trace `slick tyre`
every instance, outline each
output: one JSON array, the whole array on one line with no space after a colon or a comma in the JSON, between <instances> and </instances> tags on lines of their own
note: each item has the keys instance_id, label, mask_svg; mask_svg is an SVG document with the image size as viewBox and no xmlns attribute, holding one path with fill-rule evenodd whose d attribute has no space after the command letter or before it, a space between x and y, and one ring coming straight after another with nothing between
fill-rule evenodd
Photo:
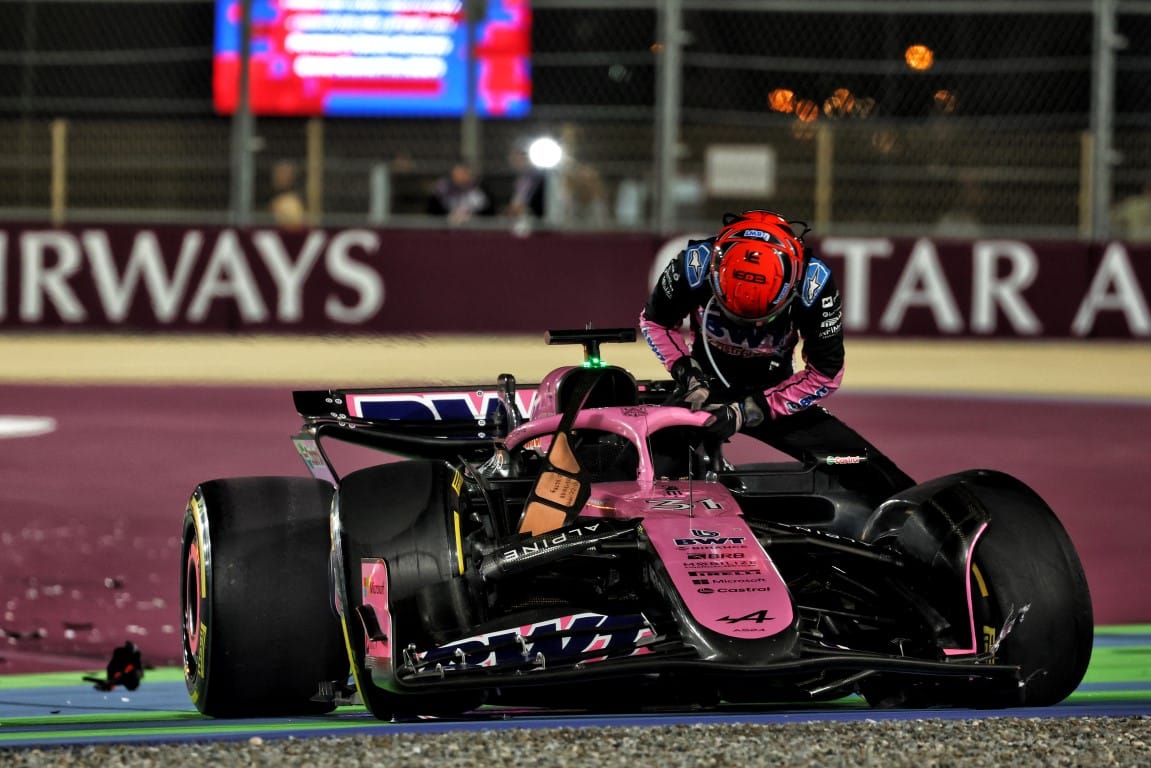
<instances>
[{"instance_id":1,"label":"slick tyre","mask_svg":"<svg viewBox=\"0 0 1151 768\"><path fill-rule=\"evenodd\" d=\"M331 485L308 478L255 477L208 481L196 488L188 503L183 522L181 584L182 640L187 689L198 711L208 716L227 718L318 714L333 710L331 703L311 701L321 682L347 682L349 664L338 619L332 607L329 573Z\"/></svg>"},{"instance_id":2,"label":"slick tyre","mask_svg":"<svg viewBox=\"0 0 1151 768\"><path fill-rule=\"evenodd\" d=\"M1091 599L1082 566L1069 536L1052 510L1031 488L1007 474L985 470L970 470L916 486L879 510L869 524L875 542L891 542L909 562L917 561L923 569L922 587L955 628L955 642L991 659L990 664L1019 667L1019 680L990 684L967 680L949 684L934 680L911 681L899 676L882 676L864 681L859 689L873 706L890 707L957 706L988 708L1055 705L1078 687L1090 661L1094 631ZM970 596L970 608L954 599L961 591Z\"/></svg>"},{"instance_id":3,"label":"slick tyre","mask_svg":"<svg viewBox=\"0 0 1151 768\"><path fill-rule=\"evenodd\" d=\"M418 716L454 714L479 707L483 697L459 692L449 695L406 692L393 682L374 680L366 661L366 631L357 612L364 601L361 588L361 559L382 558L388 566L389 604L396 630L392 643L396 651L415 639L427 643L417 597L422 591L451 581L462 574L463 560L460 553L458 475L444 462L419 460L370 467L349 474L341 481L335 508L342 615L358 691L367 709L381 720ZM393 669L403 660L392 659Z\"/></svg>"},{"instance_id":4,"label":"slick tyre","mask_svg":"<svg viewBox=\"0 0 1151 768\"><path fill-rule=\"evenodd\" d=\"M1084 571L1067 533L1052 511L1035 496L1026 503L1017 503L994 511L987 529L975 546L972 570L972 603L976 634L983 652L996 647L995 660L997 664L1020 665L1023 684L1021 688L989 692L975 700L962 702L976 707L1045 706L1059 703L1077 688L1084 676L1091 657L1094 627L1092 606ZM1011 619L1009 631L1003 633Z\"/></svg>"}]
</instances>

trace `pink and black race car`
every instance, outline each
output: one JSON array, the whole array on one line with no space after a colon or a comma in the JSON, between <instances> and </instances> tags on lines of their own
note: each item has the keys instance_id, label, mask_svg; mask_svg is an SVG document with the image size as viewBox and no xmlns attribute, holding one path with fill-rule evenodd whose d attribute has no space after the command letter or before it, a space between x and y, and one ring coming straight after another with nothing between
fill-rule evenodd
<instances>
[{"instance_id":1,"label":"pink and black race car","mask_svg":"<svg viewBox=\"0 0 1151 768\"><path fill-rule=\"evenodd\" d=\"M323 713L359 701L379 719L468 712L486 704L606 709L830 700L858 693L873 706L1032 706L1058 703L1077 687L1089 663L1093 637L1092 606L1081 565L1063 526L1038 494L1013 477L982 468L931 479L874 506L841 481L844 470L867 456L813 456L807 461L768 461L713 434L710 414L667 404L672 382L643 381L599 359L600 343L636 340L634 329L549 331L547 342L583 344L585 360L523 388L507 373L489 385L451 388L297 391L293 396L304 427L293 440L312 477L251 477L203 481L192 494L183 520L182 573L183 644L188 692L200 712L219 718ZM357 465L343 475L336 470L335 445L356 448Z\"/></svg>"}]
</instances>

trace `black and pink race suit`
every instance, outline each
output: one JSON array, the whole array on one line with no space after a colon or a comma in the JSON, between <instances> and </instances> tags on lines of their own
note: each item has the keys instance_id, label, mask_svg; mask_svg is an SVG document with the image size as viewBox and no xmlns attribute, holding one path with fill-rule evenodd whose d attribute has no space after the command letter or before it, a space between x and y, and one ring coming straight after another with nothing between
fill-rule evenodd
<instances>
[{"instance_id":1,"label":"black and pink race suit","mask_svg":"<svg viewBox=\"0 0 1151 768\"><path fill-rule=\"evenodd\" d=\"M710 268L715 238L690 242L664 269L638 321L646 341L668 371L682 357L691 356L712 379L710 403L724 403L752 396L765 412L766 420L757 427L745 427L743 431L799 459L867 457L852 474L878 501L915 483L871 444L819 405L840 387L845 361L841 297L830 267L808 253L798 294L778 316L762 324L738 324L727 317L715 301L710 279ZM797 371L793 360L799 343L804 367ZM685 334L684 320L690 321Z\"/></svg>"}]
</instances>

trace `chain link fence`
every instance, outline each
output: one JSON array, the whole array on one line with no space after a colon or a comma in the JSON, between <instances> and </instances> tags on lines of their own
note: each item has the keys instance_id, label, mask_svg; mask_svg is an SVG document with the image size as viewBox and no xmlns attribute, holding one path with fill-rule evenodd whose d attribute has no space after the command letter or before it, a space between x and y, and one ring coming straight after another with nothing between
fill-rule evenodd
<instances>
[{"instance_id":1,"label":"chain link fence","mask_svg":"<svg viewBox=\"0 0 1151 768\"><path fill-rule=\"evenodd\" d=\"M477 167L499 208L513 192L512 154L531 138L549 134L564 146L567 160L549 176L547 227L710 230L724 210L767 206L814 223L821 233L1051 236L1132 235L1105 214L1151 187L1151 7L1143 0L822 0L755 2L744 0L535 0L531 6L531 108L526 118L380 118L254 117L251 135L237 134L235 117L216 114L212 103L214 0L0 0L0 218L29 221L235 222L238 165L252 173L252 222L267 223L273 176L285 164L294 167L313 224L427 226L427 200L435 181L463 157ZM497 215L473 226L505 226Z\"/></svg>"}]
</instances>

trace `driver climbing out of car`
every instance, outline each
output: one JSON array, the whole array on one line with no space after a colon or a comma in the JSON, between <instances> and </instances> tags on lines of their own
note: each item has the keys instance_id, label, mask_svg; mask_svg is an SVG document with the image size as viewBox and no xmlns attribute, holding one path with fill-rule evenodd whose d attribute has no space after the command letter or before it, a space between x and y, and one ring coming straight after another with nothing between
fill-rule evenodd
<instances>
[{"instance_id":1,"label":"driver climbing out of car","mask_svg":"<svg viewBox=\"0 0 1151 768\"><path fill-rule=\"evenodd\" d=\"M845 356L840 295L829 266L814 256L802 239L809 228L770 211L752 210L739 214L725 213L721 230L714 237L692 241L666 266L640 316L639 326L649 345L677 383L671 402L715 413L714 431L726 438L740 431L800 460L840 461L845 465L840 475L845 484L864 490L878 503L915 482L865 439L819 405L838 388L843 377ZM795 371L794 352L802 339L803 369ZM690 318L689 333L681 331L685 318Z\"/></svg>"}]
</instances>

